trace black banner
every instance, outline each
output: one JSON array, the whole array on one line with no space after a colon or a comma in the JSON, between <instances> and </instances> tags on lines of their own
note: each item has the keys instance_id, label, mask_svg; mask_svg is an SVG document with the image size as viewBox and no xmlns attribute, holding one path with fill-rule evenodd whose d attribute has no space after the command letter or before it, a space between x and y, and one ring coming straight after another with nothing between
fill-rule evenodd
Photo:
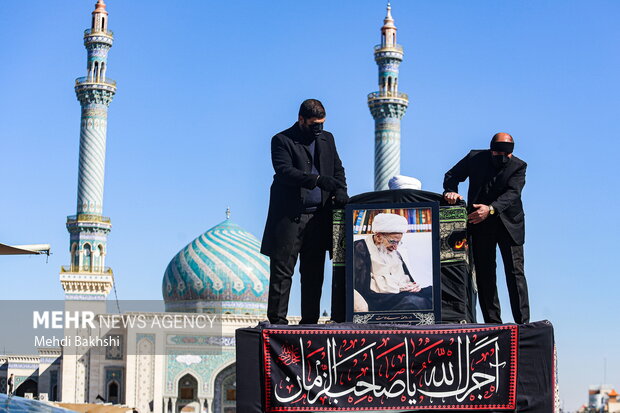
<instances>
[{"instance_id":1,"label":"black banner","mask_svg":"<svg viewBox=\"0 0 620 413\"><path fill-rule=\"evenodd\" d=\"M502 325L490 327L472 327L452 329L363 330L285 329L265 328L262 332L265 383L264 390L266 412L299 411L352 411L406 409L472 409L481 410L516 409L518 325Z\"/></svg>"}]
</instances>

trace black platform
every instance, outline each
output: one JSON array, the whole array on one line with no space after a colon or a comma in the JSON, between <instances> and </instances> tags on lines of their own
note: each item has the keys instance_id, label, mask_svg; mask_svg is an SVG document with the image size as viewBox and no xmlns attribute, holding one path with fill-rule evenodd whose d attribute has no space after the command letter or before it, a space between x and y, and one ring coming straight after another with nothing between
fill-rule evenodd
<instances>
[{"instance_id":1,"label":"black platform","mask_svg":"<svg viewBox=\"0 0 620 413\"><path fill-rule=\"evenodd\" d=\"M549 321L524 324L486 325L481 324L416 326L341 324L298 326L274 326L267 324L253 328L239 329L236 334L237 368L237 410L246 413L297 411L465 411L550 413L555 411L555 366L553 328Z\"/></svg>"}]
</instances>

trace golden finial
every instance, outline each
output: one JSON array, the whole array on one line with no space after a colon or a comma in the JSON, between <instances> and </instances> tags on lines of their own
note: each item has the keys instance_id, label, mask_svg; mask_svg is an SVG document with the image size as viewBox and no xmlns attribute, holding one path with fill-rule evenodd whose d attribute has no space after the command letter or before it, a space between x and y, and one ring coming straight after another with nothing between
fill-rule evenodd
<instances>
[{"instance_id":1,"label":"golden finial","mask_svg":"<svg viewBox=\"0 0 620 413\"><path fill-rule=\"evenodd\" d=\"M386 16L384 20L384 28L390 27L389 28L395 27L394 24L394 20L391 14L391 5L389 1L388 0L387 7L387 12Z\"/></svg>"},{"instance_id":2,"label":"golden finial","mask_svg":"<svg viewBox=\"0 0 620 413\"><path fill-rule=\"evenodd\" d=\"M94 13L103 13L107 14L106 7L104 0L97 0L97 2L95 6L95 10Z\"/></svg>"}]
</instances>

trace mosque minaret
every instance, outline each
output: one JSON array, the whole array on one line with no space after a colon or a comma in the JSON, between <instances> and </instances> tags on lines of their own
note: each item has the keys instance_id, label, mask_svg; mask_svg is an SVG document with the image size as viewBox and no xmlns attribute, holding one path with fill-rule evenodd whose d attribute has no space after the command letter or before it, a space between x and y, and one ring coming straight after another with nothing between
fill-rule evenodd
<instances>
[{"instance_id":1,"label":"mosque minaret","mask_svg":"<svg viewBox=\"0 0 620 413\"><path fill-rule=\"evenodd\" d=\"M375 46L374 56L379 70L379 91L368 94L368 104L372 115L375 121L375 190L381 190L388 189L388 182L390 178L400 174L400 121L404 115L408 105L408 96L398 91L398 82L399 66L403 59L403 47L396 42L396 35L397 29L391 14L391 7L388 2L386 15L381 31L381 44Z\"/></svg>"},{"instance_id":2,"label":"mosque minaret","mask_svg":"<svg viewBox=\"0 0 620 413\"><path fill-rule=\"evenodd\" d=\"M84 42L87 52L87 75L76 79L75 86L76 94L81 106L81 115L77 204L76 215L67 217L67 228L70 234L70 243L71 265L62 268L60 278L67 300L87 301L105 300L113 286L113 272L104 265L107 249L107 235L111 228L110 218L103 216L103 199L108 107L116 91L116 83L106 77L107 67L107 54L113 43L113 34L108 29L108 14L104 0L98 0L92 13L91 28L84 32Z\"/></svg>"}]
</instances>

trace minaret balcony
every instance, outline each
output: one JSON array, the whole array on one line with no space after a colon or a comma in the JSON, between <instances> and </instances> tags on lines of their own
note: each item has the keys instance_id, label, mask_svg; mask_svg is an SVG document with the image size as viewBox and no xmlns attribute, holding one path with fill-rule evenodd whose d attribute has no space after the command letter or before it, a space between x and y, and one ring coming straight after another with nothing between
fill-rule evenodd
<instances>
[{"instance_id":1,"label":"minaret balcony","mask_svg":"<svg viewBox=\"0 0 620 413\"><path fill-rule=\"evenodd\" d=\"M114 276L112 270L106 267L105 272L81 271L72 271L70 267L62 266L60 274L60 282L66 294L90 296L95 297L101 297L96 299L104 299L112 290L114 283Z\"/></svg>"},{"instance_id":2,"label":"minaret balcony","mask_svg":"<svg viewBox=\"0 0 620 413\"><path fill-rule=\"evenodd\" d=\"M111 219L108 217L92 214L81 214L77 215L74 215L66 217L68 221L84 221L91 222L110 223Z\"/></svg>"},{"instance_id":3,"label":"minaret balcony","mask_svg":"<svg viewBox=\"0 0 620 413\"><path fill-rule=\"evenodd\" d=\"M81 85L85 85L89 84L96 85L103 85L112 87L116 90L116 81L108 78L100 78L89 76L85 76L87 77L81 77L76 79L76 86Z\"/></svg>"},{"instance_id":4,"label":"minaret balcony","mask_svg":"<svg viewBox=\"0 0 620 413\"><path fill-rule=\"evenodd\" d=\"M80 215L68 216L66 226L70 233L76 232L80 232L88 229L98 231L109 232L112 226L111 221L109 217L104 217L99 215L79 214Z\"/></svg>"},{"instance_id":5,"label":"minaret balcony","mask_svg":"<svg viewBox=\"0 0 620 413\"><path fill-rule=\"evenodd\" d=\"M81 92L92 91L92 90L106 92L109 96L111 101L111 96L115 95L116 89L116 81L108 78L100 78L89 76L81 77L76 79L75 85L75 89L79 96Z\"/></svg>"},{"instance_id":6,"label":"minaret balcony","mask_svg":"<svg viewBox=\"0 0 620 413\"><path fill-rule=\"evenodd\" d=\"M84 35L86 36L95 35L105 35L111 37L113 37L113 33L112 31L104 30L98 30L88 29L84 31Z\"/></svg>"},{"instance_id":7,"label":"minaret balcony","mask_svg":"<svg viewBox=\"0 0 620 413\"><path fill-rule=\"evenodd\" d=\"M375 52L392 51L396 51L401 53L402 55L403 51L403 47L401 45L397 44L392 45L388 45L378 44L380 45L375 45L374 48Z\"/></svg>"},{"instance_id":8,"label":"minaret balcony","mask_svg":"<svg viewBox=\"0 0 620 413\"><path fill-rule=\"evenodd\" d=\"M396 44L392 45L376 45L374 48L374 53L375 61L379 62L384 59L394 59L402 61L404 52L403 51L403 46Z\"/></svg>"},{"instance_id":9,"label":"minaret balcony","mask_svg":"<svg viewBox=\"0 0 620 413\"><path fill-rule=\"evenodd\" d=\"M89 29L84 32L84 45L95 44L104 44L108 47L112 47L113 43L113 32L109 31L104 31L100 30L96 31Z\"/></svg>"},{"instance_id":10,"label":"minaret balcony","mask_svg":"<svg viewBox=\"0 0 620 413\"><path fill-rule=\"evenodd\" d=\"M406 93L398 92L373 92L368 95L368 104L373 105L387 103L392 103L401 104L407 106L408 104L408 96Z\"/></svg>"},{"instance_id":11,"label":"minaret balcony","mask_svg":"<svg viewBox=\"0 0 620 413\"><path fill-rule=\"evenodd\" d=\"M109 267L105 267L102 269L94 269L90 267L81 266L79 267L65 266L61 266L60 274L75 274L75 277L67 277L75 280L82 279L88 279L77 275L97 275L102 277L99 279L104 281L109 279L109 277L113 276L113 270Z\"/></svg>"}]
</instances>

